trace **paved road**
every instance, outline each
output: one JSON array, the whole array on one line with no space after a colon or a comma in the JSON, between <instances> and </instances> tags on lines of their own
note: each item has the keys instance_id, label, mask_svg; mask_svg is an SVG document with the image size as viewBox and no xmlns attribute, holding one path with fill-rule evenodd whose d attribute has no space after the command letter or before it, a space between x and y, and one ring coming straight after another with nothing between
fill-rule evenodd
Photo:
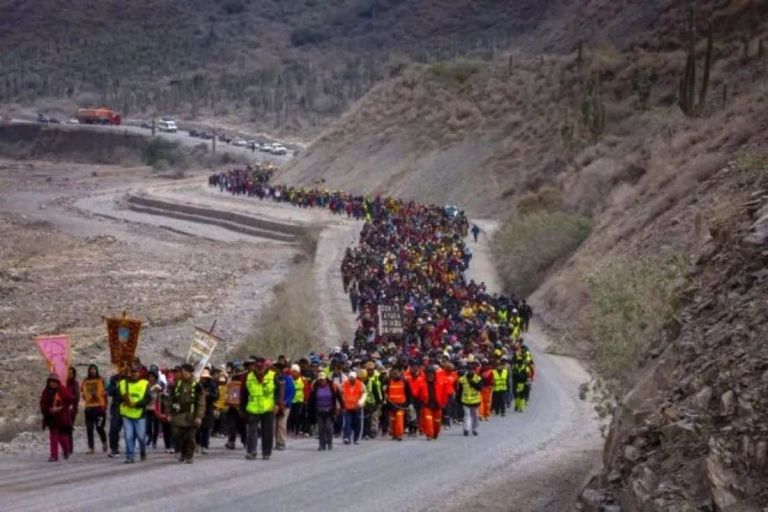
<instances>
[{"instance_id":1,"label":"paved road","mask_svg":"<svg viewBox=\"0 0 768 512\"><path fill-rule=\"evenodd\" d=\"M257 151L253 151L249 148L230 145L220 141L216 141L216 153L227 153L235 155L246 156L257 161L272 162L279 165L285 164L292 159L292 155L274 155ZM118 126L104 125L77 125L63 123L50 126L66 130L90 130L111 131L119 133L129 133L147 136L151 136L151 130L137 126L123 125ZM204 143L212 150L212 141L189 136L185 130L174 133L161 132L157 129L156 136L188 146L193 147ZM13 118L11 122L15 124L38 124L33 121Z\"/></svg>"},{"instance_id":2,"label":"paved road","mask_svg":"<svg viewBox=\"0 0 768 512\"><path fill-rule=\"evenodd\" d=\"M197 457L194 465L178 465L170 455L150 452L149 461L128 466L100 455L75 454L69 461L49 464L44 446L34 456L10 455L0 459L0 511L183 510L188 512L215 510L333 510L378 511L471 509L481 510L563 510L561 505L552 505L553 490L564 482L552 481L549 472L574 455L596 450L600 442L589 406L577 398L577 386L588 377L575 361L545 354L538 348L547 345L543 333L532 331L538 378L533 388L531 405L524 414L513 414L481 424L479 437L463 437L460 427L446 431L436 443L415 438L399 443L385 439L363 442L358 446L339 445L331 452L318 453L315 439L292 440L286 451L274 453L271 461L245 461L243 451L224 451L221 440L214 440L211 454ZM479 244L471 244L474 254L470 276L497 290L498 282L491 261L487 238L482 236ZM345 248L337 246L337 256Z\"/></svg>"}]
</instances>

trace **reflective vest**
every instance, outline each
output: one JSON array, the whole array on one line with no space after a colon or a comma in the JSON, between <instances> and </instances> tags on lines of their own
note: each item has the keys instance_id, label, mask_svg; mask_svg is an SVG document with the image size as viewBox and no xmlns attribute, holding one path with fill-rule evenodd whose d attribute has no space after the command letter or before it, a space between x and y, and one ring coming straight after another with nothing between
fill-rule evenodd
<instances>
[{"instance_id":1,"label":"reflective vest","mask_svg":"<svg viewBox=\"0 0 768 512\"><path fill-rule=\"evenodd\" d=\"M459 382L462 386L462 390L461 403L468 405L479 405L481 401L481 396L480 391L472 387L469 380L465 374L459 380ZM479 375L473 375L472 382L476 383L482 380Z\"/></svg>"},{"instance_id":2,"label":"reflective vest","mask_svg":"<svg viewBox=\"0 0 768 512\"><path fill-rule=\"evenodd\" d=\"M363 383L356 378L353 386L350 380L348 380L342 385L342 396L345 410L350 411L356 410L358 406L357 404L363 394L364 390Z\"/></svg>"},{"instance_id":3,"label":"reflective vest","mask_svg":"<svg viewBox=\"0 0 768 512\"><path fill-rule=\"evenodd\" d=\"M304 387L305 385L304 380L301 376L294 380L295 392L292 403L304 403Z\"/></svg>"},{"instance_id":4,"label":"reflective vest","mask_svg":"<svg viewBox=\"0 0 768 512\"><path fill-rule=\"evenodd\" d=\"M274 396L275 390L275 376L274 372L270 370L265 374L261 383L259 383L254 373L249 371L246 380L246 388L248 391L248 402L246 406L246 411L251 414L262 414L272 412L275 406L275 400Z\"/></svg>"},{"instance_id":5,"label":"reflective vest","mask_svg":"<svg viewBox=\"0 0 768 512\"><path fill-rule=\"evenodd\" d=\"M131 402L135 404L144 398L149 384L147 380L142 379L135 382L130 382L126 379L119 381L119 392L120 396L128 395ZM130 419L140 419L144 412L143 407L130 406L121 401L120 406L120 415Z\"/></svg>"},{"instance_id":6,"label":"reflective vest","mask_svg":"<svg viewBox=\"0 0 768 512\"><path fill-rule=\"evenodd\" d=\"M504 368L500 373L498 370L493 370L494 390L496 392L508 390L508 369Z\"/></svg>"},{"instance_id":7,"label":"reflective vest","mask_svg":"<svg viewBox=\"0 0 768 512\"><path fill-rule=\"evenodd\" d=\"M366 385L367 392L366 401L366 405L375 405L376 401L376 396L380 396L381 391L381 385L378 374L374 374L373 376L368 378ZM375 395L374 391L378 389L378 393Z\"/></svg>"},{"instance_id":8,"label":"reflective vest","mask_svg":"<svg viewBox=\"0 0 768 512\"><path fill-rule=\"evenodd\" d=\"M400 381L390 380L387 391L387 397L390 402L397 405L401 405L406 402L405 381L401 379Z\"/></svg>"}]
</instances>

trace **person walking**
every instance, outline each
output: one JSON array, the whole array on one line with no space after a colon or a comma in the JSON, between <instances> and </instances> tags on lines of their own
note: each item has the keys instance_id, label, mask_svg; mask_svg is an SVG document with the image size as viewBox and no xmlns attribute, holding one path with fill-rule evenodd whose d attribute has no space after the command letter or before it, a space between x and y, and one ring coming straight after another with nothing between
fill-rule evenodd
<instances>
[{"instance_id":1,"label":"person walking","mask_svg":"<svg viewBox=\"0 0 768 512\"><path fill-rule=\"evenodd\" d=\"M71 417L71 425L74 426L79 409L80 399L80 387L77 378L77 372L75 367L69 367L68 370L66 385L72 397L72 401L69 407L69 413ZM69 434L70 455L74 449L74 441L73 436L74 428L71 428Z\"/></svg>"},{"instance_id":2,"label":"person walking","mask_svg":"<svg viewBox=\"0 0 768 512\"><path fill-rule=\"evenodd\" d=\"M289 433L294 437L298 437L301 431L302 415L304 404L304 388L305 384L299 365L293 364L290 370L292 378L294 391L291 402L285 402L290 405L290 412L287 425Z\"/></svg>"},{"instance_id":3,"label":"person walking","mask_svg":"<svg viewBox=\"0 0 768 512\"><path fill-rule=\"evenodd\" d=\"M51 373L48 377L40 399L40 409L43 416L43 429L48 428L50 451L49 462L58 462L59 446L62 450L64 459L68 459L71 452L70 435L72 428L70 409L73 398L67 386L62 386L59 377L56 373Z\"/></svg>"},{"instance_id":4,"label":"person walking","mask_svg":"<svg viewBox=\"0 0 768 512\"><path fill-rule=\"evenodd\" d=\"M247 450L246 459L253 460L257 458L257 441L260 437L263 460L270 460L273 442L275 414L284 411L284 404L282 400L282 383L274 371L266 369L266 360L262 357L256 357L252 369L246 377L241 400L241 412L246 415L247 429Z\"/></svg>"},{"instance_id":5,"label":"person walking","mask_svg":"<svg viewBox=\"0 0 768 512\"><path fill-rule=\"evenodd\" d=\"M518 352L515 356L512 368L512 377L515 406L515 411L522 413L526 409L530 391L530 380L532 373L532 368L526 356L523 352Z\"/></svg>"},{"instance_id":6,"label":"person walking","mask_svg":"<svg viewBox=\"0 0 768 512\"><path fill-rule=\"evenodd\" d=\"M308 407L310 411L315 416L318 432L319 444L318 451L333 450L333 420L337 413L337 404L341 399L337 388L330 383L325 372L322 371L318 373L317 379L311 390Z\"/></svg>"},{"instance_id":7,"label":"person walking","mask_svg":"<svg viewBox=\"0 0 768 512\"><path fill-rule=\"evenodd\" d=\"M343 436L343 442L348 445L352 442L357 445L362 434L363 414L363 409L366 399L366 391L365 387L361 381L357 379L357 372L351 371L348 375L348 379L342 384L342 401L344 409Z\"/></svg>"},{"instance_id":8,"label":"person walking","mask_svg":"<svg viewBox=\"0 0 768 512\"><path fill-rule=\"evenodd\" d=\"M97 432L102 444L102 451L106 453L108 448L107 439L105 430L107 401L106 390L103 378L99 374L98 366L92 364L88 366L88 372L87 377L81 382L81 392L84 402L84 412L88 449L88 454L95 454L94 441L94 430Z\"/></svg>"},{"instance_id":9,"label":"person walking","mask_svg":"<svg viewBox=\"0 0 768 512\"><path fill-rule=\"evenodd\" d=\"M509 375L508 366L502 357L493 371L493 386L492 403L494 415L504 417L506 412L506 397L509 386L508 387Z\"/></svg>"},{"instance_id":10,"label":"person walking","mask_svg":"<svg viewBox=\"0 0 768 512\"><path fill-rule=\"evenodd\" d=\"M408 384L402 376L400 367L397 366L392 368L385 392L390 409L390 432L393 440L402 441L405 427L405 414L412 400L410 390Z\"/></svg>"},{"instance_id":11,"label":"person walking","mask_svg":"<svg viewBox=\"0 0 768 512\"><path fill-rule=\"evenodd\" d=\"M479 242L478 241L478 237L481 231L481 229L475 224L473 224L471 230L472 235L475 243Z\"/></svg>"},{"instance_id":12,"label":"person walking","mask_svg":"<svg viewBox=\"0 0 768 512\"><path fill-rule=\"evenodd\" d=\"M117 373L111 376L107 388L107 394L110 400L109 409L109 430L108 434L109 450L108 457L113 458L119 456L119 441L123 423L120 411L120 396L118 386L121 381L128 377L130 370L129 366L124 365L119 368Z\"/></svg>"},{"instance_id":13,"label":"person walking","mask_svg":"<svg viewBox=\"0 0 768 512\"><path fill-rule=\"evenodd\" d=\"M287 443L288 433L288 424L290 412L285 410L276 415L275 426L275 449L281 451L285 449ZM285 368L282 372L281 380L283 385L283 403L288 404L293 404L294 399L296 392L294 381L290 368Z\"/></svg>"},{"instance_id":14,"label":"person walking","mask_svg":"<svg viewBox=\"0 0 768 512\"><path fill-rule=\"evenodd\" d=\"M226 407L227 441L224 448L231 450L235 450L237 437L239 437L242 445L246 447L246 429L245 414L242 407L242 394L245 384L245 379L250 370L241 371L239 363L233 365L232 373L233 373L227 388Z\"/></svg>"},{"instance_id":15,"label":"person walking","mask_svg":"<svg viewBox=\"0 0 768 512\"><path fill-rule=\"evenodd\" d=\"M464 436L468 436L471 430L473 435L478 436L478 408L481 403L481 394L484 384L482 377L477 373L479 364L476 360L469 363L469 371L458 379L457 395L459 398L463 408Z\"/></svg>"},{"instance_id":16,"label":"person walking","mask_svg":"<svg viewBox=\"0 0 768 512\"><path fill-rule=\"evenodd\" d=\"M210 438L210 433L213 426L214 418L214 404L218 398L218 385L213 381L210 371L206 368L201 371L199 383L204 399L204 412L201 423L197 429L196 440L200 448L200 453L204 455L209 448Z\"/></svg>"},{"instance_id":17,"label":"person walking","mask_svg":"<svg viewBox=\"0 0 768 512\"><path fill-rule=\"evenodd\" d=\"M423 384L414 396L420 403L420 429L424 434L428 441L434 440L438 438L440 432L442 421L442 411L447 405L448 398L445 391L445 384L438 374L436 368L432 366L428 366L425 372L425 379Z\"/></svg>"},{"instance_id":18,"label":"person walking","mask_svg":"<svg viewBox=\"0 0 768 512\"><path fill-rule=\"evenodd\" d=\"M149 387L149 382L141 377L143 368L136 364L132 369L129 377L121 380L118 385L119 402L119 410L123 423L123 432L126 445L126 464L135 463L135 447L138 440L140 452L140 457L142 461L146 460L146 407L151 401L151 393Z\"/></svg>"},{"instance_id":19,"label":"person walking","mask_svg":"<svg viewBox=\"0 0 768 512\"><path fill-rule=\"evenodd\" d=\"M363 412L363 439L374 439L378 435L380 416L380 411L383 400L382 386L379 373L375 369L375 365L372 361L366 364L365 374L366 378L358 377L364 382L366 389L366 400Z\"/></svg>"},{"instance_id":20,"label":"person walking","mask_svg":"<svg viewBox=\"0 0 768 512\"><path fill-rule=\"evenodd\" d=\"M196 429L201 426L205 414L206 402L206 397L200 384L194 381L194 367L188 363L181 366L181 378L175 382L171 396L171 419L176 447L179 454L179 462L192 463L195 450Z\"/></svg>"}]
</instances>

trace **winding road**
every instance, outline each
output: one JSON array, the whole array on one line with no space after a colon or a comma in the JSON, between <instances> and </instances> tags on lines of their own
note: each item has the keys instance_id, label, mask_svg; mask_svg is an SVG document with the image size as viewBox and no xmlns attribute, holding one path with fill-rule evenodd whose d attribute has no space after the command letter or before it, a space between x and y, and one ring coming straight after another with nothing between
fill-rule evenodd
<instances>
[{"instance_id":1,"label":"winding road","mask_svg":"<svg viewBox=\"0 0 768 512\"><path fill-rule=\"evenodd\" d=\"M78 450L70 460L53 464L47 463L45 449L33 456L3 455L0 459L0 511L26 511L183 510L187 512L217 510L350 510L372 512L415 510L567 510L583 479L588 476L602 445L591 405L578 399L578 386L589 378L577 361L545 353L548 340L535 324L527 339L533 348L538 371L530 406L524 414L512 414L480 424L479 437L464 437L460 428L447 429L435 443L412 437L399 444L386 438L363 442L358 446L337 445L331 452L318 453L316 439L290 440L286 451L273 453L271 461L245 461L243 450L225 451L222 439L213 439L210 454L196 457L194 465L179 465L171 455L150 451L147 462L130 465L99 455L84 455L84 439L77 439ZM142 191L142 195L167 202L232 212L299 225L319 224L323 228L316 262L318 283L333 290L323 306L323 337L328 345L354 325L337 273L344 248L353 243L360 225L313 210L300 210L218 193L198 179ZM200 224L193 218L179 219L156 212L109 207L116 199L106 196L75 205L101 215L112 215L133 223L162 223L195 236ZM497 291L499 287L486 234L478 243L468 242L474 254L468 276ZM225 226L205 225L205 233L221 232L222 238L232 236L255 243L287 243L291 241L265 240L256 233L234 233ZM493 222L478 221L488 234L494 229Z\"/></svg>"}]
</instances>

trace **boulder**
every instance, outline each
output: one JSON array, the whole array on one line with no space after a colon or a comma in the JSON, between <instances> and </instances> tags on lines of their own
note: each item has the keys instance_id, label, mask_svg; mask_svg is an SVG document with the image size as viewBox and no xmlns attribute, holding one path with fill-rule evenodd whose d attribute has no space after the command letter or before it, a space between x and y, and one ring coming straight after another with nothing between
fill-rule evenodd
<instances>
[{"instance_id":1,"label":"boulder","mask_svg":"<svg viewBox=\"0 0 768 512\"><path fill-rule=\"evenodd\" d=\"M736 394L731 390L727 390L721 397L721 404L724 415L733 415L736 410Z\"/></svg>"},{"instance_id":2,"label":"boulder","mask_svg":"<svg viewBox=\"0 0 768 512\"><path fill-rule=\"evenodd\" d=\"M712 387L706 386L696 393L693 399L693 403L700 409L705 410L709 409L709 404L713 394Z\"/></svg>"}]
</instances>

